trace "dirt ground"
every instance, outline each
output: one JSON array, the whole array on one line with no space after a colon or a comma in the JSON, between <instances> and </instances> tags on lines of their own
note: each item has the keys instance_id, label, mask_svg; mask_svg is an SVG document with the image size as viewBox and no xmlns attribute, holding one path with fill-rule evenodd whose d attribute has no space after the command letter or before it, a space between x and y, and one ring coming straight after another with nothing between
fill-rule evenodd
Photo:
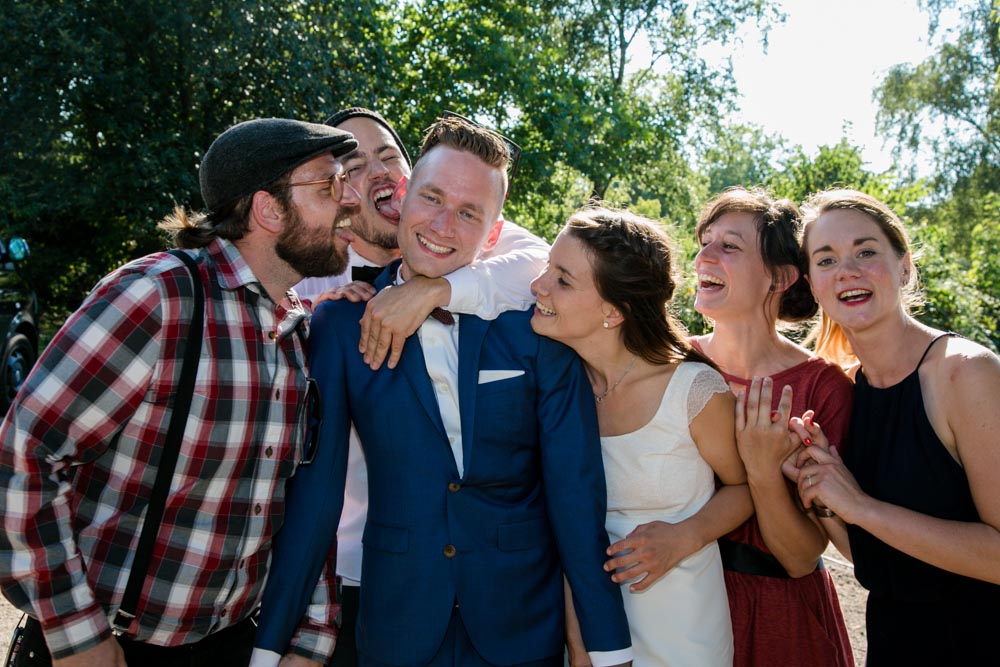
<instances>
[{"instance_id":1,"label":"dirt ground","mask_svg":"<svg viewBox=\"0 0 1000 667\"><path fill-rule=\"evenodd\" d=\"M846 624L848 629L857 666L864 666L866 640L864 618L866 593L853 577L853 566L831 545L824 556L824 560L835 581ZM12 631L22 614L4 599L0 598L0 660L6 653L9 640Z\"/></svg>"}]
</instances>

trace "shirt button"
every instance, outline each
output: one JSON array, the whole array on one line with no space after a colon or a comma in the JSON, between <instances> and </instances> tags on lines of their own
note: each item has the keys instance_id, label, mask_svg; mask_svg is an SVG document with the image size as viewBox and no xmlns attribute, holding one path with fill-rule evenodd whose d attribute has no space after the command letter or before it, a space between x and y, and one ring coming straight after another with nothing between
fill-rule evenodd
<instances>
[{"instance_id":1,"label":"shirt button","mask_svg":"<svg viewBox=\"0 0 1000 667\"><path fill-rule=\"evenodd\" d=\"M456 549L453 545L449 544L444 547L443 552L444 556L448 558L453 558L456 554Z\"/></svg>"},{"instance_id":2,"label":"shirt button","mask_svg":"<svg viewBox=\"0 0 1000 667\"><path fill-rule=\"evenodd\" d=\"M448 391L448 385L444 383L440 383L438 386L438 390L443 393L447 393Z\"/></svg>"},{"instance_id":3,"label":"shirt button","mask_svg":"<svg viewBox=\"0 0 1000 667\"><path fill-rule=\"evenodd\" d=\"M273 455L273 448L270 446L268 446L265 451L266 456L269 458Z\"/></svg>"},{"instance_id":4,"label":"shirt button","mask_svg":"<svg viewBox=\"0 0 1000 667\"><path fill-rule=\"evenodd\" d=\"M260 515L259 514L261 513L262 509L261 505L259 503L255 505L254 510L254 514Z\"/></svg>"},{"instance_id":5,"label":"shirt button","mask_svg":"<svg viewBox=\"0 0 1000 667\"><path fill-rule=\"evenodd\" d=\"M222 609L220 613L220 617L224 617L227 615L227 611L226 609Z\"/></svg>"},{"instance_id":6,"label":"shirt button","mask_svg":"<svg viewBox=\"0 0 1000 667\"><path fill-rule=\"evenodd\" d=\"M280 399L281 395L281 390L279 389L277 389L275 395L276 399Z\"/></svg>"},{"instance_id":7,"label":"shirt button","mask_svg":"<svg viewBox=\"0 0 1000 667\"><path fill-rule=\"evenodd\" d=\"M461 485L460 484L455 482L452 482L448 484L448 490L452 492L455 492L461 489Z\"/></svg>"},{"instance_id":8,"label":"shirt button","mask_svg":"<svg viewBox=\"0 0 1000 667\"><path fill-rule=\"evenodd\" d=\"M268 337L271 341L275 340L277 336L276 332L272 331L268 331Z\"/></svg>"}]
</instances>

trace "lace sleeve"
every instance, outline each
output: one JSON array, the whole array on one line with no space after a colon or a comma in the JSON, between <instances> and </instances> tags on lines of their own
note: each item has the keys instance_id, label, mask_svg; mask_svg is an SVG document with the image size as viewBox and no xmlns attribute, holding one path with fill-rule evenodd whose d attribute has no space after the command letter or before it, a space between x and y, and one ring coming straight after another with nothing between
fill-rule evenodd
<instances>
[{"instance_id":1,"label":"lace sleeve","mask_svg":"<svg viewBox=\"0 0 1000 667\"><path fill-rule=\"evenodd\" d=\"M716 371L710 367L699 363L699 367L693 379L688 393L687 406L687 415L689 424L696 418L715 394L730 392L730 388L722 376Z\"/></svg>"}]
</instances>

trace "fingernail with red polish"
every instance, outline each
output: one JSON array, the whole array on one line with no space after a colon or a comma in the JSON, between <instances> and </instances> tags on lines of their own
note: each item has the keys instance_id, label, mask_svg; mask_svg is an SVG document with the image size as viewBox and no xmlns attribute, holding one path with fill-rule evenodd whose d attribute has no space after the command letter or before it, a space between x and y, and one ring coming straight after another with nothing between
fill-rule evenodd
<instances>
[{"instance_id":1,"label":"fingernail with red polish","mask_svg":"<svg viewBox=\"0 0 1000 667\"><path fill-rule=\"evenodd\" d=\"M804 442L807 446L811 446L813 443L813 441L809 437L805 438Z\"/></svg>"}]
</instances>

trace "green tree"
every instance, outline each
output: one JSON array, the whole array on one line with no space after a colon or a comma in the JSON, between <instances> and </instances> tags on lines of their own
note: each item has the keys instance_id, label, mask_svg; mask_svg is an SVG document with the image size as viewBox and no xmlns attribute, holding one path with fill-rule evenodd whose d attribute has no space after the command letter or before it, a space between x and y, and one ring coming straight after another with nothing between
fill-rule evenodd
<instances>
[{"instance_id":1,"label":"green tree","mask_svg":"<svg viewBox=\"0 0 1000 667\"><path fill-rule=\"evenodd\" d=\"M154 224L176 202L200 207L196 166L212 139L230 124L255 117L286 116L318 120L343 103L341 96L351 90L351 99L375 97L373 91L395 66L385 59L372 59L354 35L388 40L378 16L384 13L384 3L362 0L360 11L343 12L332 3L220 3L197 0L164 4L143 0L17 2L4 3L0 15L7 37L2 62L0 117L6 131L0 135L5 164L0 174L0 190L8 204L0 218L6 233L27 236L34 247L30 265L48 305L72 310L96 279L118 263L164 246Z\"/></svg>"},{"instance_id":2,"label":"green tree","mask_svg":"<svg viewBox=\"0 0 1000 667\"><path fill-rule=\"evenodd\" d=\"M723 2L670 2L594 0L578 3L532 0L528 2L429 0L406 4L400 32L410 59L397 78L401 90L412 90L414 103L405 121L423 127L443 105L489 123L513 137L526 148L509 212L521 221L533 221L541 231L561 223L550 203L563 201L566 191L558 189L580 176L591 184L587 195L604 198L615 183L627 182L646 192L663 173L662 164L687 164L688 148L699 124L713 124L729 106L735 94L730 66L710 67L699 50L708 43L730 44L738 38L737 26L756 24L763 33L779 16L770 0L727 0ZM666 180L659 182L662 209L677 208ZM650 48L640 57L639 42L644 40Z\"/></svg>"},{"instance_id":3,"label":"green tree","mask_svg":"<svg viewBox=\"0 0 1000 667\"><path fill-rule=\"evenodd\" d=\"M789 158L790 151L782 137L767 134L760 126L735 125L720 127L702 154L699 161L704 174L708 193L716 194L731 186L746 186L763 185L772 181L781 162Z\"/></svg>"},{"instance_id":4,"label":"green tree","mask_svg":"<svg viewBox=\"0 0 1000 667\"><path fill-rule=\"evenodd\" d=\"M970 177L984 165L989 165L990 179L996 182L1000 159L1000 89L997 84L1000 65L1000 39L998 17L994 0L924 0L921 4L931 16L929 38L940 37L938 19L944 11L957 11L960 16L958 26L947 34L932 56L917 65L903 64L893 67L874 93L878 104L877 128L897 140L897 156L922 149L935 157L939 175L939 187L945 189L962 178Z\"/></svg>"},{"instance_id":5,"label":"green tree","mask_svg":"<svg viewBox=\"0 0 1000 667\"><path fill-rule=\"evenodd\" d=\"M1000 43L998 3L993 0L926 0L923 4L930 15L929 37L939 39L935 54L917 65L894 66L875 92L879 107L878 128L896 139L898 158L920 151L934 156L937 172L931 183L937 196L923 200L908 210L921 251L922 286L927 298L920 319L942 328L956 330L996 349L1000 344L998 310L998 209L996 192L1000 189ZM957 12L958 22L955 28L941 35L938 19L944 11Z\"/></svg>"}]
</instances>

